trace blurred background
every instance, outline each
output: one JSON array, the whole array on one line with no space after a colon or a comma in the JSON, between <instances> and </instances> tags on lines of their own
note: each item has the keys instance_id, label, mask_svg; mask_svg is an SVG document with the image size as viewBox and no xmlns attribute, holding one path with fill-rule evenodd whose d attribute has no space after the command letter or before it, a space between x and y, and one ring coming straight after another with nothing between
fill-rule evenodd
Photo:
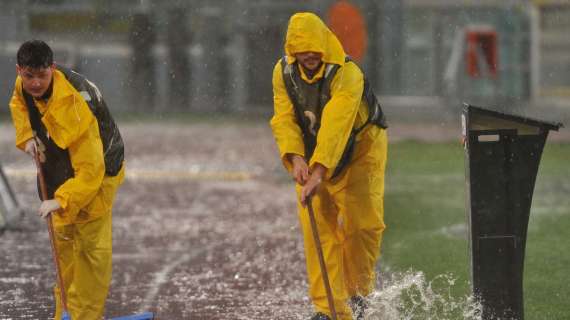
<instances>
[{"instance_id":1,"label":"blurred background","mask_svg":"<svg viewBox=\"0 0 570 320\"><path fill-rule=\"evenodd\" d=\"M445 0L355 0L350 2L329 0L285 1L276 0L192 1L170 0L3 0L0 5L0 71L0 101L9 101L14 79L15 54L20 44L27 39L39 38L48 42L56 52L56 62L69 66L86 75L99 86L114 113L172 112L272 114L271 72L276 61L283 53L283 41L288 19L292 13L305 10L316 12L336 30L349 53L358 60L387 108L407 107L427 111L431 107L459 109L462 102L503 107L555 108L563 117L570 113L570 23L570 4L564 0L491 1Z\"/></svg>"},{"instance_id":2,"label":"blurred background","mask_svg":"<svg viewBox=\"0 0 570 320\"><path fill-rule=\"evenodd\" d=\"M470 294L468 231L465 213L465 170L459 118L463 102L570 125L570 2L566 0L302 0L1 0L0 9L0 163L24 212L21 230L2 229L2 200L0 206L0 318L46 319L51 314L53 274L44 224L35 215L38 204L35 171L31 162L15 147L8 105L15 78L16 52L23 41L35 38L43 39L54 49L56 62L78 70L99 86L125 138L128 171L114 208L114 276L106 316L153 310L163 319L268 319L307 319L312 309L307 297L302 241L297 219L294 184L283 168L267 121L272 114L272 69L282 54L288 18L297 11L312 11L320 15L340 39L347 52L362 66L388 116L390 140L385 199L387 229L377 281L383 301L375 301L372 309L382 311L382 319L478 319ZM525 272L525 300L527 319L568 319L570 247L570 197L570 129L551 132L538 176L529 226ZM400 310L388 317L386 310Z\"/></svg>"}]
</instances>

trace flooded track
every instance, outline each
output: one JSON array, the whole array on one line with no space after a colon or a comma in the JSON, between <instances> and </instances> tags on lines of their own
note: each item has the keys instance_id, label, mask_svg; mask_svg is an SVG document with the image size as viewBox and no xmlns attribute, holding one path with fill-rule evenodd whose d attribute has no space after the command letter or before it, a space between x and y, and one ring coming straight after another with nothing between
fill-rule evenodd
<instances>
[{"instance_id":1,"label":"flooded track","mask_svg":"<svg viewBox=\"0 0 570 320\"><path fill-rule=\"evenodd\" d=\"M179 126L133 125L123 128L127 149L127 179L117 195L113 216L114 272L106 313L109 317L129 314L140 311L153 311L163 319L303 319L309 316L312 310L306 296L306 278L301 236L297 220L293 185L282 171L272 139L267 129L241 126L221 128L213 134L204 126ZM7 230L0 238L0 319L45 319L51 316L53 302L51 288L54 278L46 227L34 214L39 202L35 193L34 171L25 154L20 154L12 148L11 141L2 141L3 165L20 200L27 212L22 221L20 230Z\"/></svg>"}]
</instances>

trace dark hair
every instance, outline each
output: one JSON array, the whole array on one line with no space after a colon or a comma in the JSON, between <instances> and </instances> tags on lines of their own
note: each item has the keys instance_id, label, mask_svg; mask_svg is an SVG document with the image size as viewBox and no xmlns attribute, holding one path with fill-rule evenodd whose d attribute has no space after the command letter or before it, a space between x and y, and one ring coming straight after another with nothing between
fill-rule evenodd
<instances>
[{"instance_id":1,"label":"dark hair","mask_svg":"<svg viewBox=\"0 0 570 320\"><path fill-rule=\"evenodd\" d=\"M40 40L30 40L23 43L18 50L17 55L17 64L21 67L29 67L34 69L41 68L47 68L53 64L53 53L51 49L44 41Z\"/></svg>"}]
</instances>

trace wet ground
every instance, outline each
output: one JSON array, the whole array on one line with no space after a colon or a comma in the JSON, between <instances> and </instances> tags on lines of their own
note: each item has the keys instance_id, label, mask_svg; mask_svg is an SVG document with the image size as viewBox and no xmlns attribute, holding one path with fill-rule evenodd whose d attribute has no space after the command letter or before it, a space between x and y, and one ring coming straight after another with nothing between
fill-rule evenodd
<instances>
[{"instance_id":1,"label":"wet ground","mask_svg":"<svg viewBox=\"0 0 570 320\"><path fill-rule=\"evenodd\" d=\"M155 312L163 319L304 319L312 311L307 300L301 239L295 212L295 200L291 183L279 170L274 144L264 126L221 126L214 132L205 125L139 125L124 125L123 132L127 149L128 176L118 195L114 210L114 270L112 286L107 305L107 316L118 316L146 310ZM14 151L7 136L11 134L10 127L2 125L2 164L26 212L20 230L7 230L0 238L0 319L45 319L50 316L53 302L50 292L54 277L45 225L32 214L38 205L31 161Z\"/></svg>"},{"instance_id":2,"label":"wet ground","mask_svg":"<svg viewBox=\"0 0 570 320\"><path fill-rule=\"evenodd\" d=\"M184 124L175 122L163 124L144 123L128 123L121 126L127 149L127 179L118 194L114 209L114 269L112 286L107 303L107 317L113 317L143 311L154 311L162 319L307 319L313 310L308 302L302 241L297 219L293 184L281 167L270 131L265 123L248 124L216 123L214 127L206 124ZM0 161L26 213L18 229L5 231L0 237L0 319L46 319L51 316L53 301L51 294L54 274L45 224L34 214L38 206L33 166L28 157L14 149L12 127L7 123L0 123ZM460 140L459 127L434 124L421 127L402 124L391 127L391 139Z\"/></svg>"}]
</instances>

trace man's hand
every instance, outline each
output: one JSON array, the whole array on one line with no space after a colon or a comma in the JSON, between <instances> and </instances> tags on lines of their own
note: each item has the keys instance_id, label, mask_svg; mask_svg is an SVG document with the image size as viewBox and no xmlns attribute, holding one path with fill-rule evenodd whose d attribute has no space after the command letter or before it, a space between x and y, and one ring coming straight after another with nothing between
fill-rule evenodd
<instances>
[{"instance_id":1,"label":"man's hand","mask_svg":"<svg viewBox=\"0 0 570 320\"><path fill-rule=\"evenodd\" d=\"M292 175L294 179L297 183L301 185L305 185L305 184L309 178L309 171L308 166L304 158L299 155L295 154L289 154L289 160L293 166Z\"/></svg>"},{"instance_id":2,"label":"man's hand","mask_svg":"<svg viewBox=\"0 0 570 320\"><path fill-rule=\"evenodd\" d=\"M307 203L307 199L315 193L320 185L326 173L327 168L319 163L315 163L315 164L308 180L301 190L300 199L302 206L306 207Z\"/></svg>"},{"instance_id":3,"label":"man's hand","mask_svg":"<svg viewBox=\"0 0 570 320\"><path fill-rule=\"evenodd\" d=\"M32 138L28 140L27 141L25 144L24 151L32 157L34 157L36 153L36 145L35 140L36 139Z\"/></svg>"},{"instance_id":4,"label":"man's hand","mask_svg":"<svg viewBox=\"0 0 570 320\"><path fill-rule=\"evenodd\" d=\"M39 213L40 217L45 218L52 212L57 210L61 208L60 204L54 199L50 199L52 200L46 200L42 202L39 209Z\"/></svg>"},{"instance_id":5,"label":"man's hand","mask_svg":"<svg viewBox=\"0 0 570 320\"><path fill-rule=\"evenodd\" d=\"M24 149L24 151L28 154L33 158L36 156L36 152L38 153L39 159L41 163L45 163L46 159L44 151L45 151L45 147L42 142L38 139L34 138L30 138L26 143Z\"/></svg>"}]
</instances>

